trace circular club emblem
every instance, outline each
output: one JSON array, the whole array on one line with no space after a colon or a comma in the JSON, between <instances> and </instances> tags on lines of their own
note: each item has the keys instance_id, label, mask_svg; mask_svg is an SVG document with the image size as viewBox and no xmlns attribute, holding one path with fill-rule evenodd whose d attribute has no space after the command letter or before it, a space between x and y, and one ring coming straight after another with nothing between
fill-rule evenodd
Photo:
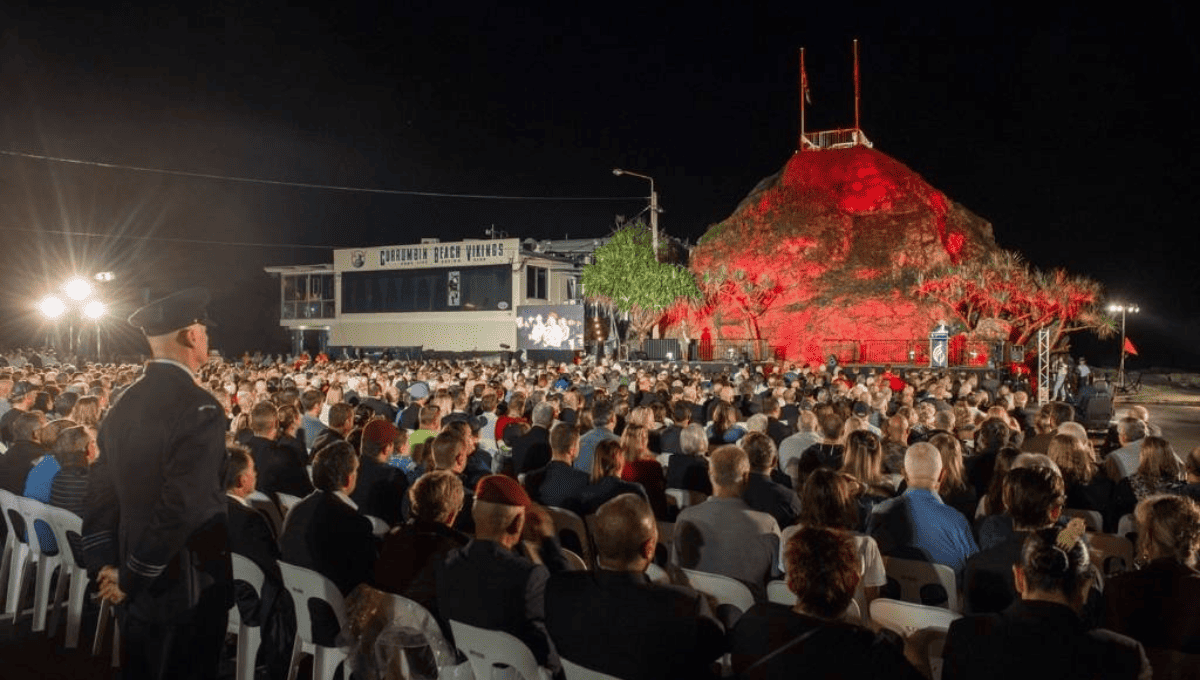
<instances>
[{"instance_id":1,"label":"circular club emblem","mask_svg":"<svg viewBox=\"0 0 1200 680\"><path fill-rule=\"evenodd\" d=\"M364 251L359 250L352 253L352 266L355 268L360 268L364 265L366 260Z\"/></svg>"},{"instance_id":2,"label":"circular club emblem","mask_svg":"<svg viewBox=\"0 0 1200 680\"><path fill-rule=\"evenodd\" d=\"M507 310L509 305L507 301L500 301L498 304L498 308L501 310Z\"/></svg>"}]
</instances>

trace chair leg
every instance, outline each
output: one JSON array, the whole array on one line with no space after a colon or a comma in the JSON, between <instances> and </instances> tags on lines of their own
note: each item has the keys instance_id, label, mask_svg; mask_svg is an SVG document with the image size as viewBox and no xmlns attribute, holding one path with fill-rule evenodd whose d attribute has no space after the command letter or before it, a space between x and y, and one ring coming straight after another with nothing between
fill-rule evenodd
<instances>
[{"instance_id":1,"label":"chair leg","mask_svg":"<svg viewBox=\"0 0 1200 680\"><path fill-rule=\"evenodd\" d=\"M92 648L92 656L98 656L100 652L105 635L108 623L112 613L111 608L111 604L107 601L101 601Z\"/></svg>"},{"instance_id":2,"label":"chair leg","mask_svg":"<svg viewBox=\"0 0 1200 680\"><path fill-rule=\"evenodd\" d=\"M19 607L24 588L25 572L30 562L30 550L27 544L16 545L12 558L11 571L9 576L7 597L5 613L13 615L14 625L19 615Z\"/></svg>"},{"instance_id":3,"label":"chair leg","mask_svg":"<svg viewBox=\"0 0 1200 680\"><path fill-rule=\"evenodd\" d=\"M65 639L65 647L72 650L78 646L80 627L86 599L88 580L85 572L81 570L75 570L71 578L67 607L67 619Z\"/></svg>"},{"instance_id":4,"label":"chair leg","mask_svg":"<svg viewBox=\"0 0 1200 680\"><path fill-rule=\"evenodd\" d=\"M313 680L334 680L337 668L346 659L346 655L342 653L340 649L316 646L313 663Z\"/></svg>"},{"instance_id":5,"label":"chair leg","mask_svg":"<svg viewBox=\"0 0 1200 680\"><path fill-rule=\"evenodd\" d=\"M7 599L7 587L8 581L11 571L11 566L14 552L13 547L13 538L10 534L6 539L2 556L0 556L0 597Z\"/></svg>"},{"instance_id":6,"label":"chair leg","mask_svg":"<svg viewBox=\"0 0 1200 680\"><path fill-rule=\"evenodd\" d=\"M303 641L297 636L295 639L290 663L288 673L287 680L296 680L298 669L298 665L303 653Z\"/></svg>"},{"instance_id":7,"label":"chair leg","mask_svg":"<svg viewBox=\"0 0 1200 680\"><path fill-rule=\"evenodd\" d=\"M42 555L38 562L36 573L33 622L32 627L32 632L43 632L46 628L47 617L51 590L51 583L54 569L58 560Z\"/></svg>"},{"instance_id":8,"label":"chair leg","mask_svg":"<svg viewBox=\"0 0 1200 680\"><path fill-rule=\"evenodd\" d=\"M78 578L73 576L69 567L65 563L61 563L57 571L58 576L50 604L50 619L47 631L49 637L53 638L57 631L58 623L63 606L69 606L69 602L64 599L67 594L69 580L72 582Z\"/></svg>"},{"instance_id":9,"label":"chair leg","mask_svg":"<svg viewBox=\"0 0 1200 680\"><path fill-rule=\"evenodd\" d=\"M238 631L235 680L253 680L256 663L256 659L261 637L261 628L242 625Z\"/></svg>"}]
</instances>

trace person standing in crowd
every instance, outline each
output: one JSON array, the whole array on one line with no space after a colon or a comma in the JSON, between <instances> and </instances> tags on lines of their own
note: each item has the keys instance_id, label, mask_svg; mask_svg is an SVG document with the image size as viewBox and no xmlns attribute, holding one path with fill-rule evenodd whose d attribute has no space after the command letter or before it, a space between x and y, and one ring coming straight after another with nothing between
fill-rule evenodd
<instances>
[{"instance_id":1,"label":"person standing in crowd","mask_svg":"<svg viewBox=\"0 0 1200 680\"><path fill-rule=\"evenodd\" d=\"M100 457L91 469L83 528L83 542L89 574L97 579L101 598L119 606L123 667L126 678L215 678L233 593L222 470L226 456L225 442L226 418L218 401L195 383L195 373L208 359L208 291L193 287L139 308L128 320L146 335L154 359L146 365L144 376L125 391L102 423L99 439Z\"/></svg>"}]
</instances>

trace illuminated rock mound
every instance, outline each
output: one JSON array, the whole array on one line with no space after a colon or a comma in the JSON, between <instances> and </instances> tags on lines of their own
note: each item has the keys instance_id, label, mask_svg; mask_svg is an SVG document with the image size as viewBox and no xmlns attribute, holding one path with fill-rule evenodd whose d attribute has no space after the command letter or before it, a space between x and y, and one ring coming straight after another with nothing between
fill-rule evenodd
<instances>
[{"instance_id":1,"label":"illuminated rock mound","mask_svg":"<svg viewBox=\"0 0 1200 680\"><path fill-rule=\"evenodd\" d=\"M941 193L904 165L872 148L861 147L796 153L779 173L762 181L726 220L711 227L691 254L691 267L710 294L708 307L687 318L690 336L739 341L759 336L788 359L818 362L835 348L865 341L922 339L943 315L937 304L915 299L910 292L920 272L974 258L997 248L990 224ZM854 360L900 361L902 356L854 356ZM889 343L869 343L876 349Z\"/></svg>"}]
</instances>

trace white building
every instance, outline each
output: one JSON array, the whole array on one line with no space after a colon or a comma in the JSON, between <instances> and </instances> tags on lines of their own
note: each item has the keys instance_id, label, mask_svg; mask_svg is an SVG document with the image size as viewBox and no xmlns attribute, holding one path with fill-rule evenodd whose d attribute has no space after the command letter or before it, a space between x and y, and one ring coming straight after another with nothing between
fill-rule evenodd
<instances>
[{"instance_id":1,"label":"white building","mask_svg":"<svg viewBox=\"0 0 1200 680\"><path fill-rule=\"evenodd\" d=\"M566 241L537 241L508 238L442 242L432 238L413 244L334 250L332 264L267 267L266 272L281 276L281 325L291 330L293 353L323 351L333 348L357 348L369 351L400 348L461 352L498 352L508 348L583 350L583 305L578 294L582 263L603 240L581 239ZM543 323L549 329L552 317L556 324L541 343ZM536 319L537 333L526 333Z\"/></svg>"}]
</instances>

